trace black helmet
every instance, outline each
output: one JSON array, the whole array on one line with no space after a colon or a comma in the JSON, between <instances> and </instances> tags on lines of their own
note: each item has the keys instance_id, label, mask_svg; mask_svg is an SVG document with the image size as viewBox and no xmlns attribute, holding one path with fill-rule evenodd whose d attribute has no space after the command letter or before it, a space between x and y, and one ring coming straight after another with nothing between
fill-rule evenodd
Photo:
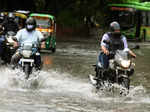
<instances>
[{"instance_id":1,"label":"black helmet","mask_svg":"<svg viewBox=\"0 0 150 112\"><path fill-rule=\"evenodd\" d=\"M118 22L115 21L110 23L110 28L111 32L113 32L117 30L121 31L120 30L120 26Z\"/></svg>"},{"instance_id":2,"label":"black helmet","mask_svg":"<svg viewBox=\"0 0 150 112\"><path fill-rule=\"evenodd\" d=\"M35 30L36 26L36 20L34 18L30 17L28 19L27 17L26 23L26 27L27 31L31 31Z\"/></svg>"}]
</instances>

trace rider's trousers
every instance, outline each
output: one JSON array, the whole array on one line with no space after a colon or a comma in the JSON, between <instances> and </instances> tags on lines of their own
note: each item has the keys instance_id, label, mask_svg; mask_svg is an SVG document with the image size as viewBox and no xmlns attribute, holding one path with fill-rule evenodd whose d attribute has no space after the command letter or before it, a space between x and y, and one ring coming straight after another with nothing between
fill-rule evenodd
<instances>
[{"instance_id":1,"label":"rider's trousers","mask_svg":"<svg viewBox=\"0 0 150 112\"><path fill-rule=\"evenodd\" d=\"M107 55L102 52L99 54L99 61L102 65L104 69L107 69L109 66L109 59L108 55Z\"/></svg>"}]
</instances>

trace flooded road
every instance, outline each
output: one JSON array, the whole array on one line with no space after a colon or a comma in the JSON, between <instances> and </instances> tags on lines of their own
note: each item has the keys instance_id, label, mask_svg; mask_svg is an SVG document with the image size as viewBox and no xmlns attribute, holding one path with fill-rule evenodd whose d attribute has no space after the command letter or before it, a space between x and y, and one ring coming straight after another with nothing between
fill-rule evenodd
<instances>
[{"instance_id":1,"label":"flooded road","mask_svg":"<svg viewBox=\"0 0 150 112\"><path fill-rule=\"evenodd\" d=\"M0 83L1 81L0 90L1 91L0 98L0 112L150 112L150 88L149 84L150 80L150 60L150 47L142 45L140 50L134 50L137 55L137 59L135 61L136 67L134 76L131 77L131 86L129 95L125 96L121 96L115 92L113 93L109 91L96 91L89 81L88 76L90 74L94 74L94 68L91 66L96 63L97 57L99 52L99 48L97 42L76 42L57 42L57 50L54 54L46 52L42 53L43 67L42 71L39 73L33 73L39 75L35 77L34 76L29 80L24 80L17 70L12 70L7 67L1 66L0 69Z\"/></svg>"}]
</instances>

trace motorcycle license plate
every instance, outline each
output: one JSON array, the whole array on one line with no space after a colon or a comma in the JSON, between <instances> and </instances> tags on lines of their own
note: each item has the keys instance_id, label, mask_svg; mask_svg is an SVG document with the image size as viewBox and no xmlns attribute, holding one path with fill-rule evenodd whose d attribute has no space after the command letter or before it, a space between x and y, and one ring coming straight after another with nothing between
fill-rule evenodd
<instances>
[{"instance_id":1,"label":"motorcycle license plate","mask_svg":"<svg viewBox=\"0 0 150 112\"><path fill-rule=\"evenodd\" d=\"M23 67L24 65L24 63L31 63L31 67L33 65L34 61L33 59L20 59L20 60L22 64Z\"/></svg>"}]
</instances>

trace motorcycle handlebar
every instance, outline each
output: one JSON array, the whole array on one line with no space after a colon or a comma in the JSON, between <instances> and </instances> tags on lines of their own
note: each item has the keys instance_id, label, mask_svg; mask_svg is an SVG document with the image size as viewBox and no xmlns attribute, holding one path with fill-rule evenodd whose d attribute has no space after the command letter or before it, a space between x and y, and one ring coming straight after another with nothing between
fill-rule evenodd
<instances>
[{"instance_id":1,"label":"motorcycle handlebar","mask_svg":"<svg viewBox=\"0 0 150 112\"><path fill-rule=\"evenodd\" d=\"M12 36L12 39L17 42L17 38L14 36Z\"/></svg>"}]
</instances>

